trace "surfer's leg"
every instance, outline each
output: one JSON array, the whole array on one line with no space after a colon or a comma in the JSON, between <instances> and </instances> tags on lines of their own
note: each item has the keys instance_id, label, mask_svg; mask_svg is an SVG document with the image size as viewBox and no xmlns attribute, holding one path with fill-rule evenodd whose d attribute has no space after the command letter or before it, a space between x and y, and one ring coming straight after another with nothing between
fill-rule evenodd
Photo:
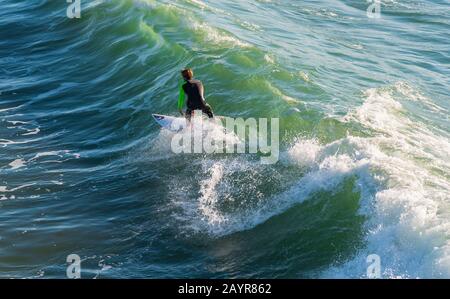
<instances>
[{"instance_id":1,"label":"surfer's leg","mask_svg":"<svg viewBox=\"0 0 450 299\"><path fill-rule=\"evenodd\" d=\"M185 116L187 121L190 122L192 114L192 110L189 108L188 107L185 113Z\"/></svg>"},{"instance_id":2,"label":"surfer's leg","mask_svg":"<svg viewBox=\"0 0 450 299\"><path fill-rule=\"evenodd\" d=\"M213 109L209 106L211 105L205 104L203 108L202 107L202 112L208 115L209 118L213 118L214 116L212 110Z\"/></svg>"}]
</instances>

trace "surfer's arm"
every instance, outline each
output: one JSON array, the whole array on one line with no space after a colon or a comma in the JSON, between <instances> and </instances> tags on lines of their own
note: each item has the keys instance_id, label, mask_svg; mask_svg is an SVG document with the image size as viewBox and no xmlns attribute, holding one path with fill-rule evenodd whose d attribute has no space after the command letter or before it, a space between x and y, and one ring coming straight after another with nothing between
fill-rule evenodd
<instances>
[{"instance_id":1,"label":"surfer's arm","mask_svg":"<svg viewBox=\"0 0 450 299\"><path fill-rule=\"evenodd\" d=\"M182 109L184 104L185 98L185 93L183 89L182 84L180 84L179 90L178 107L179 112L183 115Z\"/></svg>"},{"instance_id":2,"label":"surfer's arm","mask_svg":"<svg viewBox=\"0 0 450 299\"><path fill-rule=\"evenodd\" d=\"M206 105L206 101L204 97L204 88L202 83L200 81L199 86L199 90L203 104L204 105Z\"/></svg>"}]
</instances>

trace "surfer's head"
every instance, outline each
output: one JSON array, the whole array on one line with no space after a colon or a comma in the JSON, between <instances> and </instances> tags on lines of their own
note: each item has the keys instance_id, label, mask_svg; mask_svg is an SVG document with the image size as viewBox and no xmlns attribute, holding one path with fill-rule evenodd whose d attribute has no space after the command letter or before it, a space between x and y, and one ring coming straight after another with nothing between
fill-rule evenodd
<instances>
[{"instance_id":1,"label":"surfer's head","mask_svg":"<svg viewBox=\"0 0 450 299\"><path fill-rule=\"evenodd\" d=\"M193 77L193 73L192 69L188 68L183 70L182 69L181 73L184 79L187 80L191 80Z\"/></svg>"}]
</instances>

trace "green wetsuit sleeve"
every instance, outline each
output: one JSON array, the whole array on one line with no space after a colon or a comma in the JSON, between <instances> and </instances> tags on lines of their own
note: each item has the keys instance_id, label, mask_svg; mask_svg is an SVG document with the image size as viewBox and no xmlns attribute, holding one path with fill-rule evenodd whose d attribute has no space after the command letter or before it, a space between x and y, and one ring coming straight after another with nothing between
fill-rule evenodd
<instances>
[{"instance_id":1,"label":"green wetsuit sleeve","mask_svg":"<svg viewBox=\"0 0 450 299\"><path fill-rule=\"evenodd\" d=\"M180 111L183 107L185 99L185 93L183 89L182 84L180 84L179 89L178 107L178 108Z\"/></svg>"}]
</instances>

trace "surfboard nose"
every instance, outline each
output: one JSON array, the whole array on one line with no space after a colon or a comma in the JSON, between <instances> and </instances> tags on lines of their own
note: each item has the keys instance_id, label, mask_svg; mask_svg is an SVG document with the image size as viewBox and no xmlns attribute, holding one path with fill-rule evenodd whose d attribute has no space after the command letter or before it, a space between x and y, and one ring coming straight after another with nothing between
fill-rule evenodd
<instances>
[{"instance_id":1,"label":"surfboard nose","mask_svg":"<svg viewBox=\"0 0 450 299\"><path fill-rule=\"evenodd\" d=\"M162 115L156 114L152 114L153 117L157 120L163 120L165 117Z\"/></svg>"}]
</instances>

